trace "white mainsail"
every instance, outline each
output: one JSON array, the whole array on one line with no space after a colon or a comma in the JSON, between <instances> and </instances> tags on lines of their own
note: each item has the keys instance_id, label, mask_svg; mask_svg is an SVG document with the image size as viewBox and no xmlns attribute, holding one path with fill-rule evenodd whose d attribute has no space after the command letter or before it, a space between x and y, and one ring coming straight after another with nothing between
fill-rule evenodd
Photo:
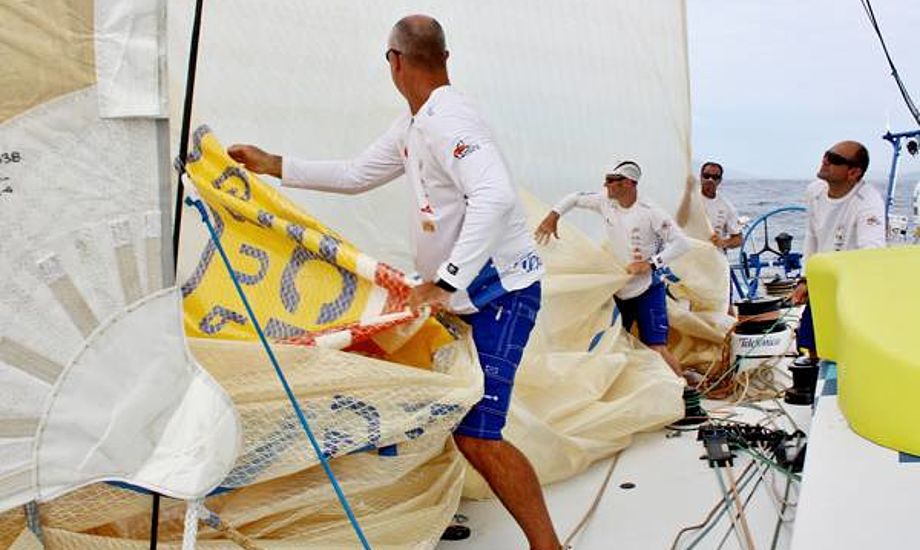
<instances>
[{"instance_id":1,"label":"white mainsail","mask_svg":"<svg viewBox=\"0 0 920 550\"><path fill-rule=\"evenodd\" d=\"M603 173L621 160L633 159L643 167L642 195L674 213L682 196L690 161L690 102L683 0L556 3L537 3L520 0L490 4L445 1L332 3L315 1L259 3L233 0L204 4L192 128L206 122L226 141L253 142L275 152L319 159L349 158L364 150L407 106L392 84L384 57L388 33L394 21L410 13L429 13L446 28L452 84L475 100L493 129L516 182L550 205L571 191L602 189ZM405 269L411 268L408 234L408 189L399 181L362 196L361 200L295 191L289 193L366 251ZM174 122L181 113L193 1L175 0L169 4L171 117ZM599 224L586 216L577 223L592 236L600 236ZM178 124L172 124L173 144L178 142Z\"/></svg>"}]
</instances>

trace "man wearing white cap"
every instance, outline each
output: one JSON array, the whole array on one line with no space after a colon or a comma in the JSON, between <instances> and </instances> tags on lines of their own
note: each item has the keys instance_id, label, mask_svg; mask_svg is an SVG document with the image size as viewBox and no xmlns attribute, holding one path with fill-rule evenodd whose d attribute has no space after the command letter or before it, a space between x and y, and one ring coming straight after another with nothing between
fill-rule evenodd
<instances>
[{"instance_id":1,"label":"man wearing white cap","mask_svg":"<svg viewBox=\"0 0 920 550\"><path fill-rule=\"evenodd\" d=\"M678 360L667 348L668 329L665 286L655 272L689 250L689 241L670 217L660 208L646 201L638 199L637 185L641 177L641 168L633 161L619 162L605 177L606 195L598 192L584 192L570 194L557 203L536 229L535 236L538 244L546 244L552 235L558 239L557 225L560 217L575 207L592 210L604 216L608 238L615 256L626 266L626 272L631 276L626 285L616 292L614 297L626 330L631 330L633 323L638 323L640 341L659 353L678 376L687 377ZM699 380L687 380L695 384Z\"/></svg>"}]
</instances>

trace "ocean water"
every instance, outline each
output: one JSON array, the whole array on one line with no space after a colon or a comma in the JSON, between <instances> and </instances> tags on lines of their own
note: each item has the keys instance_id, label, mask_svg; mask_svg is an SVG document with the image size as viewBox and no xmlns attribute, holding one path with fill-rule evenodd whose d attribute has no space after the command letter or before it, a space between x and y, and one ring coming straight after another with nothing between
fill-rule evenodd
<instances>
[{"instance_id":1,"label":"ocean water","mask_svg":"<svg viewBox=\"0 0 920 550\"><path fill-rule=\"evenodd\" d=\"M787 206L804 206L804 198L805 190L810 181L800 180L727 180L719 186L719 193L735 205L740 217L749 219L749 223L775 209ZM793 249L800 250L804 241L805 223L805 212L790 212L776 215L768 219L767 228L771 247L776 248L774 237L783 231L793 236ZM746 251L758 250L764 246L764 232L762 224L749 238L749 242L745 247Z\"/></svg>"}]
</instances>

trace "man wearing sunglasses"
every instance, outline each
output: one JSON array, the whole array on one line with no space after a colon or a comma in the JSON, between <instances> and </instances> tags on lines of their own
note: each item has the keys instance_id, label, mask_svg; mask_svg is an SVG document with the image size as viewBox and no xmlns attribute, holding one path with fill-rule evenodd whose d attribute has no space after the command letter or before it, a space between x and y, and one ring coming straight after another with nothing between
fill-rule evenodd
<instances>
[{"instance_id":1,"label":"man wearing sunglasses","mask_svg":"<svg viewBox=\"0 0 920 550\"><path fill-rule=\"evenodd\" d=\"M700 171L701 192L703 196L703 202L708 219L713 230L710 240L717 247L723 250L740 247L742 241L741 228L737 212L733 204L723 196L717 195L718 188L723 178L723 167L717 162L708 161L703 164Z\"/></svg>"},{"instance_id":2,"label":"man wearing sunglasses","mask_svg":"<svg viewBox=\"0 0 920 550\"><path fill-rule=\"evenodd\" d=\"M552 236L558 239L558 219L573 208L587 209L601 214L605 221L608 237L613 253L623 264L630 279L613 295L625 329L629 330L638 323L639 339L650 348L657 351L676 375L686 378L688 386L694 386L700 382L698 374L683 369L679 361L667 348L668 324L665 286L656 271L690 250L690 244L685 235L662 209L646 201L638 199L637 186L641 176L641 169L634 161L623 161L605 175L604 185L606 192L573 193L565 197L554 206L534 232L538 244L547 244ZM698 402L698 394L689 387L685 394L685 402ZM697 407L688 412L688 417L703 417L706 413Z\"/></svg>"},{"instance_id":3,"label":"man wearing sunglasses","mask_svg":"<svg viewBox=\"0 0 920 550\"><path fill-rule=\"evenodd\" d=\"M384 55L395 86L410 107L376 142L349 162L319 162L272 155L250 145L233 145L228 150L229 155L253 171L279 177L286 186L349 194L363 193L405 175L415 198L413 228L416 269L424 282L413 288L408 301L413 309L427 304L454 311L470 324L485 379L483 399L470 410L455 430L454 439L461 453L482 476L522 528L533 550L558 550L561 546L551 521L536 474L526 456L501 436L509 408L514 376L540 307L540 280L544 271L507 169L490 131L470 101L450 86L446 64L448 57L443 29L435 19L415 14L395 23Z\"/></svg>"},{"instance_id":4,"label":"man wearing sunglasses","mask_svg":"<svg viewBox=\"0 0 920 550\"><path fill-rule=\"evenodd\" d=\"M885 219L885 207L880 193L863 179L869 164L868 150L861 144L854 141L845 141L836 144L824 153L817 174L818 180L808 186L806 193L807 221L803 254L806 260L812 255L818 253L881 247L886 246ZM810 357L817 358L812 317L810 307L806 305L799 328L798 346L808 350ZM806 278L802 277L790 297L795 304L807 304L808 295Z\"/></svg>"}]
</instances>

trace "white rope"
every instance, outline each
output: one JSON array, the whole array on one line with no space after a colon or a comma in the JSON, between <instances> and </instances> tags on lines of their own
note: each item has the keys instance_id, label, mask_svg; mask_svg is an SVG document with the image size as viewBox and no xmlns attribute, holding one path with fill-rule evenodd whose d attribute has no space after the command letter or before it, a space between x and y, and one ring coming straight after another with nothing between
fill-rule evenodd
<instances>
[{"instance_id":1,"label":"white rope","mask_svg":"<svg viewBox=\"0 0 920 550\"><path fill-rule=\"evenodd\" d=\"M200 514L203 507L203 499L188 500L185 518L182 550L195 550L196 546L198 530L198 523Z\"/></svg>"},{"instance_id":2,"label":"white rope","mask_svg":"<svg viewBox=\"0 0 920 550\"><path fill-rule=\"evenodd\" d=\"M572 548L571 543L587 524L595 513L602 498L605 493L614 470L619 458L619 451L612 459L604 479L591 505L579 522L569 535L565 539L562 548L567 549Z\"/></svg>"},{"instance_id":3,"label":"white rope","mask_svg":"<svg viewBox=\"0 0 920 550\"><path fill-rule=\"evenodd\" d=\"M202 505L202 515L200 518L205 525L219 532L241 547L246 550L262 550L253 540L238 531L230 525L223 522L219 516L207 508Z\"/></svg>"}]
</instances>

